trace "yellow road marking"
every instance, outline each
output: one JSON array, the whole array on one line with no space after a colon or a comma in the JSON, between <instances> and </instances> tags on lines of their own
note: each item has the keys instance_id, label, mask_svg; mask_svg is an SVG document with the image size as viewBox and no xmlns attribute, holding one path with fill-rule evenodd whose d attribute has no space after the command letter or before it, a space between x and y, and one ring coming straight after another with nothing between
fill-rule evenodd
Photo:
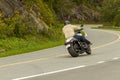
<instances>
[{"instance_id":1,"label":"yellow road marking","mask_svg":"<svg viewBox=\"0 0 120 80\"><path fill-rule=\"evenodd\" d=\"M0 64L0 68L8 67L17 65L22 64L30 63L43 60L47 60L59 57L64 56L67 54L62 54L60 55L54 55L46 57L36 59L25 61L17 62L9 64L1 65ZM120 35L118 33L108 32L111 33L119 37L115 40L109 43L102 45L101 45L97 47L92 48L92 49L96 49L104 47L115 43L120 41ZM105 31L107 32L109 31Z\"/></svg>"},{"instance_id":2,"label":"yellow road marking","mask_svg":"<svg viewBox=\"0 0 120 80\"><path fill-rule=\"evenodd\" d=\"M10 64L0 65L0 68L11 66L22 64L34 62L38 61L51 59L56 58L61 56L65 56L65 54L60 54L62 55L57 55L45 57L36 59L25 61L12 63Z\"/></svg>"},{"instance_id":3,"label":"yellow road marking","mask_svg":"<svg viewBox=\"0 0 120 80\"><path fill-rule=\"evenodd\" d=\"M108 32L110 31L105 31L105 32L114 34L115 35L118 37L117 39L113 41L106 44L102 45L92 48L92 49L96 49L100 48L111 45L112 44L116 43L120 41L120 35L118 33Z\"/></svg>"}]
</instances>

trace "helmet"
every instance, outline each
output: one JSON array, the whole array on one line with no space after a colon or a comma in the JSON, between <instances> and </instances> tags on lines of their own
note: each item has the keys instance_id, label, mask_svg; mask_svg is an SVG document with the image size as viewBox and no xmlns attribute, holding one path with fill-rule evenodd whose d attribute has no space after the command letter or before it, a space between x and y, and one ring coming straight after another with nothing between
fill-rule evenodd
<instances>
[{"instance_id":1,"label":"helmet","mask_svg":"<svg viewBox=\"0 0 120 80\"><path fill-rule=\"evenodd\" d=\"M70 24L70 21L66 20L68 21L65 21L64 25L66 25Z\"/></svg>"}]
</instances>

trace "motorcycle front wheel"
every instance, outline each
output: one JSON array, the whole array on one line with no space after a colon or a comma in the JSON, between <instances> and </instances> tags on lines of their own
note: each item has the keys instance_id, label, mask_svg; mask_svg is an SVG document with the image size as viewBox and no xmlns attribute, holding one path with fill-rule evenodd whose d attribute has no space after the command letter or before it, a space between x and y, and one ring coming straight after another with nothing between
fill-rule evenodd
<instances>
[{"instance_id":1,"label":"motorcycle front wheel","mask_svg":"<svg viewBox=\"0 0 120 80\"><path fill-rule=\"evenodd\" d=\"M91 53L91 48L90 45L86 51L87 54L90 55L91 55L92 51Z\"/></svg>"},{"instance_id":2,"label":"motorcycle front wheel","mask_svg":"<svg viewBox=\"0 0 120 80\"><path fill-rule=\"evenodd\" d=\"M72 46L68 48L68 50L69 54L73 57L78 57L79 55L78 45L76 44L72 44L74 45L70 45Z\"/></svg>"}]
</instances>

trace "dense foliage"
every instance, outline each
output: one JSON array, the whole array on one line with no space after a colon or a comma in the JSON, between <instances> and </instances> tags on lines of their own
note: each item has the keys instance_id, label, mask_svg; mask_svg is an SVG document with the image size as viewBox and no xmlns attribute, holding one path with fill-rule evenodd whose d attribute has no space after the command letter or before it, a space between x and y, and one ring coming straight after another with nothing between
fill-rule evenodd
<instances>
[{"instance_id":1,"label":"dense foliage","mask_svg":"<svg viewBox=\"0 0 120 80\"><path fill-rule=\"evenodd\" d=\"M90 22L94 22L96 21L91 18L95 16L89 15L90 14L95 14L96 16L95 10L96 12L101 5L102 1L103 0L44 0L42 1L46 2L51 9L57 16L57 18L61 21L63 21L67 19L67 20L74 21L74 19L77 23L78 22L77 18L78 20L79 18L80 22L84 20L85 22L92 21Z\"/></svg>"},{"instance_id":2,"label":"dense foliage","mask_svg":"<svg viewBox=\"0 0 120 80\"><path fill-rule=\"evenodd\" d=\"M24 16L20 15L19 12L16 12L14 16L10 18L4 18L4 19L2 19L2 13L0 17L0 19L2 19L2 20L0 20L0 39L4 39L9 37L13 37L14 35L15 37L23 37L24 35L27 35L27 34L32 34L33 31L34 31L34 29L32 29L32 27L31 27L33 25L31 24L31 26L28 26L27 24L30 24L30 23L25 23L23 19L24 19ZM31 30L30 27L31 27Z\"/></svg>"},{"instance_id":3,"label":"dense foliage","mask_svg":"<svg viewBox=\"0 0 120 80\"><path fill-rule=\"evenodd\" d=\"M67 19L72 21L73 20L75 19L86 22L96 22L95 16L98 15L97 18L99 20L97 20L98 22L102 22L106 24L110 24L116 26L120 26L119 19L120 21L120 0L44 0L42 1L46 2L51 9L56 14L59 19L60 20L62 21ZM74 13L72 12L76 9L79 9L77 10L76 10L75 14L72 14ZM92 14L90 11L90 10L95 10L91 12L93 12ZM77 15L77 17L79 16L79 18L76 18L76 16L73 16L76 15ZM97 13L96 15L96 10L99 14L99 15ZM78 13L81 15L76 14L77 13ZM92 16L88 16L88 14L90 15ZM93 13L94 15L93 17L92 15ZM94 17L93 19L90 18ZM82 15L83 12L84 15ZM89 18L86 18L87 16ZM85 15L86 17L84 17Z\"/></svg>"},{"instance_id":4,"label":"dense foliage","mask_svg":"<svg viewBox=\"0 0 120 80\"><path fill-rule=\"evenodd\" d=\"M120 26L120 22L119 24L120 18L120 0L104 0L103 3L101 11L102 18L101 18L103 22L108 22L108 25L110 23L115 26Z\"/></svg>"}]
</instances>

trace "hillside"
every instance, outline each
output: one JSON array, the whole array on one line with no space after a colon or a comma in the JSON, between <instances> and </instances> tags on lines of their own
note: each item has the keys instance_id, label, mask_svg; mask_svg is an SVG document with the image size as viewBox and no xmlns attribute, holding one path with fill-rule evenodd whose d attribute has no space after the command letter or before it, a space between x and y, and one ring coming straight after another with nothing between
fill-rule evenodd
<instances>
[{"instance_id":1,"label":"hillside","mask_svg":"<svg viewBox=\"0 0 120 80\"><path fill-rule=\"evenodd\" d=\"M1 21L1 25L4 24L9 27L12 26L14 27L13 34L11 31L10 33L8 32L5 33L7 34L0 33L3 34L5 37L9 33L10 37L12 35L21 36L32 33L35 33L34 30L31 30L36 28L37 32L42 32L51 31L48 33L54 34L54 27L55 29L59 28L61 22L63 23L65 20L69 20L76 23L87 22L87 23L94 22L99 22L100 20L100 13L99 13L97 8L100 8L100 5L102 1L98 0L94 1L80 0L60 0L1 0L0 3L0 9L1 15L0 17ZM17 31L21 25L23 25L23 29L29 29L26 31L28 31L27 33L23 31ZM22 24L20 25L18 24ZM52 35L54 36L56 35Z\"/></svg>"},{"instance_id":2,"label":"hillside","mask_svg":"<svg viewBox=\"0 0 120 80\"><path fill-rule=\"evenodd\" d=\"M99 10L100 7L101 9L102 0L59 0L55 1L57 0L52 0L52 1L51 3L52 7L51 7L57 15L57 16L61 21L68 20L76 22L89 22L87 23L92 22L99 22L100 20L100 14L98 10ZM51 1L51 0L45 0L47 1Z\"/></svg>"},{"instance_id":3,"label":"hillside","mask_svg":"<svg viewBox=\"0 0 120 80\"><path fill-rule=\"evenodd\" d=\"M13 25L15 26L12 27L17 27L14 25L21 24L22 26L22 24L29 28L34 27L32 26L36 26L37 31L40 31L44 29L44 28L47 29L48 29L48 27L46 23L40 18L43 17L39 14L41 14L39 11L39 7L35 3L29 7L26 6L28 6L26 2L22 2L22 0L1 0L0 3L1 19L1 24L2 22L4 23L8 26ZM20 18L19 19L18 23L17 21L14 21L18 19L16 18ZM4 22L9 22L9 25L6 23ZM11 21L7 20L9 19L13 20ZM14 19L12 18L15 18L15 20ZM14 22L16 23L13 23Z\"/></svg>"},{"instance_id":4,"label":"hillside","mask_svg":"<svg viewBox=\"0 0 120 80\"><path fill-rule=\"evenodd\" d=\"M62 44L63 44L64 40L64 37L61 30L63 26L63 22L66 20L70 20L71 22L78 23L88 23L99 22L100 20L100 15L99 10L101 7L102 0L90 0L92 1L86 0L0 0L0 48L2 48L6 50L5 55L0 55L1 56L5 56L17 54L32 51L42 49L55 46ZM46 42L47 40L48 44ZM62 43L61 41L62 39Z\"/></svg>"}]
</instances>

